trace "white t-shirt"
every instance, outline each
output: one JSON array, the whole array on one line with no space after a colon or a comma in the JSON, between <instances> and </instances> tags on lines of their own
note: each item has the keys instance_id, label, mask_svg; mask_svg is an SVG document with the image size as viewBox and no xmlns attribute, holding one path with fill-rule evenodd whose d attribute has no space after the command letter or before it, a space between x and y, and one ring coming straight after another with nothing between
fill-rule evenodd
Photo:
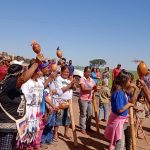
<instances>
[{"instance_id":1,"label":"white t-shirt","mask_svg":"<svg viewBox=\"0 0 150 150\"><path fill-rule=\"evenodd\" d=\"M50 85L50 90L57 90L57 94L55 95L53 95L53 102L55 106L58 106L61 100L61 102L65 101L64 102L68 100L71 100L72 99L73 91L71 89L67 91L64 93L63 92L61 89L61 88L66 87L69 83L70 85L71 81L67 79L64 79L60 76L58 76Z\"/></svg>"},{"instance_id":2,"label":"white t-shirt","mask_svg":"<svg viewBox=\"0 0 150 150\"><path fill-rule=\"evenodd\" d=\"M48 77L44 76L46 77L43 76L37 79L37 80L43 84L43 86L47 78L48 80Z\"/></svg>"},{"instance_id":3,"label":"white t-shirt","mask_svg":"<svg viewBox=\"0 0 150 150\"><path fill-rule=\"evenodd\" d=\"M39 80L35 81L31 79L30 79L25 83L23 84L21 88L23 93L24 93L26 100L27 104L30 105L30 104L33 105L38 105L38 102L39 104L42 100L43 93L44 87L44 86L41 82L37 81Z\"/></svg>"},{"instance_id":4,"label":"white t-shirt","mask_svg":"<svg viewBox=\"0 0 150 150\"><path fill-rule=\"evenodd\" d=\"M36 117L36 113L39 112L40 112L40 104L42 101L44 87L42 83L38 81L35 81L31 79L30 79L24 84L23 84L21 88L23 93L24 93L26 100L26 111L27 115L31 116L30 115L30 113L33 113L34 115L34 117ZM32 111L31 109L32 107Z\"/></svg>"},{"instance_id":5,"label":"white t-shirt","mask_svg":"<svg viewBox=\"0 0 150 150\"><path fill-rule=\"evenodd\" d=\"M27 115L29 120L28 121L28 128L29 132L33 132L37 131L36 130L35 128L37 128L37 130L39 130L40 122L40 105L42 101L44 86L42 82L31 80L33 79L29 79L25 84L23 84L21 88L23 93L24 93L26 100L26 115ZM33 131L33 127L35 130Z\"/></svg>"}]
</instances>

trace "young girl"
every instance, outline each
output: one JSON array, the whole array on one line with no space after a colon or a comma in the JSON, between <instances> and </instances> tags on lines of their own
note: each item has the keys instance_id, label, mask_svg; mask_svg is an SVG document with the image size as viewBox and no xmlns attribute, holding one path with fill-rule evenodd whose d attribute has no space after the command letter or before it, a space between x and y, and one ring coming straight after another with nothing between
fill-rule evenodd
<instances>
[{"instance_id":1,"label":"young girl","mask_svg":"<svg viewBox=\"0 0 150 150\"><path fill-rule=\"evenodd\" d=\"M56 116L56 112L58 108L59 107L55 107L52 101L52 94L51 96L52 91L50 89L46 88L44 91L44 96L46 104L46 110L44 118L45 120L46 118L45 123L45 128L44 128L41 140L41 147L47 149L47 145L52 146L56 146L56 145L53 141L54 136L53 135L53 128L55 125Z\"/></svg>"},{"instance_id":2,"label":"young girl","mask_svg":"<svg viewBox=\"0 0 150 150\"><path fill-rule=\"evenodd\" d=\"M70 124L70 118L68 108L69 104L68 106L68 101L72 100L73 93L72 90L75 86L75 82L73 80L72 83L69 79L69 70L67 66L63 66L62 68L61 66L61 76L59 76L52 82L51 86L51 90L53 90L53 94L54 94L52 98L53 98L53 103L57 108L57 106L59 107L59 111L57 111L56 116L56 123L54 129L54 141L58 142L58 130L59 126L65 126L64 137L68 139L70 139L70 137L68 135L68 131ZM63 105L66 105L67 107L67 108L63 109Z\"/></svg>"},{"instance_id":3,"label":"young girl","mask_svg":"<svg viewBox=\"0 0 150 150\"><path fill-rule=\"evenodd\" d=\"M123 126L128 116L128 108L134 106L135 101L137 97L137 90L136 86L132 83L131 82L131 75L127 72L124 70L119 73L119 74L115 79L113 83L112 89L111 102L112 111L109 117L108 123L104 134L107 139L110 140L110 144L109 149L112 150L123 150L124 148L124 135ZM132 86L135 89L132 97L129 102L129 98L126 93ZM133 103L130 103L131 102Z\"/></svg>"},{"instance_id":4,"label":"young girl","mask_svg":"<svg viewBox=\"0 0 150 150\"><path fill-rule=\"evenodd\" d=\"M80 118L79 120L81 129L81 133L86 134L86 129L87 131L91 131L91 127L92 111L92 98L94 89L96 92L97 88L97 87L94 81L90 76L91 76L91 69L88 65L86 68L85 66L84 73L84 78L83 76L80 80L80 91L79 102L78 100L79 104L80 114Z\"/></svg>"},{"instance_id":5,"label":"young girl","mask_svg":"<svg viewBox=\"0 0 150 150\"><path fill-rule=\"evenodd\" d=\"M146 107L145 98L142 94L139 94L137 100L135 109L136 111L136 119L137 119L140 121L136 123L139 124L140 123L142 127L143 121L145 118L146 113L145 115L145 113L147 109ZM140 136L141 132L140 134L140 129L138 125L137 129L138 127L137 132L137 137L139 138L143 138Z\"/></svg>"}]
</instances>

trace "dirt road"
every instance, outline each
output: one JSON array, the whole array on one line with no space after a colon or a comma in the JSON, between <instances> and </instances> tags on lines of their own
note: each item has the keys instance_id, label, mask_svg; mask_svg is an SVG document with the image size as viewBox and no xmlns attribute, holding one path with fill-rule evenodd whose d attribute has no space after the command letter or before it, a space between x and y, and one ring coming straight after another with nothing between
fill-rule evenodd
<instances>
[{"instance_id":1,"label":"dirt road","mask_svg":"<svg viewBox=\"0 0 150 150\"><path fill-rule=\"evenodd\" d=\"M92 120L92 128L94 131L88 135L86 135L86 136L80 133L79 126L78 127L79 121L79 115L78 98L78 94L76 91L74 94L73 102L73 106L75 118L76 127L77 131L78 141L78 147L75 147L73 141L69 141L63 137L64 128L62 127L59 128L59 140L57 143L57 147L55 147L49 146L49 149L54 150L108 150L108 144L109 144L104 137L103 133L106 126L106 123L102 122L101 121L99 125L100 129L100 133L97 133L96 131L95 122L96 121ZM145 140L139 139L137 139L137 150L150 150L150 146L146 144ZM148 139L150 145L150 143L150 119L148 118L146 118L144 122L144 127L143 127L146 134L147 139ZM69 135L73 138L72 131L70 128Z\"/></svg>"}]
</instances>

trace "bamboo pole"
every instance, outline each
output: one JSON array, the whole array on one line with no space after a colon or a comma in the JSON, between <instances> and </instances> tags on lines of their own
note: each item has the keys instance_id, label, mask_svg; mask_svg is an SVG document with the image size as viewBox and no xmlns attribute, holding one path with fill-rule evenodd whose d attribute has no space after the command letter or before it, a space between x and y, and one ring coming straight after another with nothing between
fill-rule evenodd
<instances>
[{"instance_id":1,"label":"bamboo pole","mask_svg":"<svg viewBox=\"0 0 150 150\"><path fill-rule=\"evenodd\" d=\"M96 127L98 134L99 132L99 128L98 115L97 105L96 100L95 93L93 93L93 106L95 115Z\"/></svg>"},{"instance_id":2,"label":"bamboo pole","mask_svg":"<svg viewBox=\"0 0 150 150\"><path fill-rule=\"evenodd\" d=\"M77 136L76 132L75 123L74 114L72 104L72 100L70 100L69 103L69 107L70 113L71 123L73 135L74 142L74 146L78 146Z\"/></svg>"},{"instance_id":3,"label":"bamboo pole","mask_svg":"<svg viewBox=\"0 0 150 150\"><path fill-rule=\"evenodd\" d=\"M147 145L149 145L149 143L147 139L144 131L140 122L139 118L136 116L137 120L137 130L140 128L144 137L145 141L146 141Z\"/></svg>"},{"instance_id":4,"label":"bamboo pole","mask_svg":"<svg viewBox=\"0 0 150 150\"><path fill-rule=\"evenodd\" d=\"M131 107L129 108L130 118L129 116L130 122L130 130L131 134L132 146L132 150L136 150L136 140L135 129L134 124L133 111L133 107Z\"/></svg>"}]
</instances>

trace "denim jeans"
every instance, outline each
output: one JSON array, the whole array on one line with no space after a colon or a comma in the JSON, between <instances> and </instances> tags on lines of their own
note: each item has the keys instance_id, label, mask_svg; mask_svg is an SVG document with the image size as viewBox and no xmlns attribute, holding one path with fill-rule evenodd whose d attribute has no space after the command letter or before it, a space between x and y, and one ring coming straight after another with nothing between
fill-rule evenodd
<instances>
[{"instance_id":1,"label":"denim jeans","mask_svg":"<svg viewBox=\"0 0 150 150\"><path fill-rule=\"evenodd\" d=\"M126 133L131 131L128 130L130 129L128 125L126 124L123 125L122 135L122 139L121 139L117 141L115 146L115 150L124 150L124 146L126 146L126 150L130 150L131 143L130 142L130 134L129 136L130 132L127 137ZM127 130L129 131L126 131Z\"/></svg>"},{"instance_id":2,"label":"denim jeans","mask_svg":"<svg viewBox=\"0 0 150 150\"><path fill-rule=\"evenodd\" d=\"M122 131L122 138L116 142L115 149L116 150L124 150L125 141L124 128Z\"/></svg>"},{"instance_id":3,"label":"denim jeans","mask_svg":"<svg viewBox=\"0 0 150 150\"><path fill-rule=\"evenodd\" d=\"M70 126L71 123L70 118L69 108L65 108L67 109L60 109L62 110L58 113L56 113L56 121L55 126Z\"/></svg>"},{"instance_id":4,"label":"denim jeans","mask_svg":"<svg viewBox=\"0 0 150 150\"><path fill-rule=\"evenodd\" d=\"M49 115L45 128L44 128L41 140L42 145L43 144L48 143L52 143L53 141L53 128L55 124L55 120L56 114L55 112L51 112L53 113Z\"/></svg>"},{"instance_id":5,"label":"denim jeans","mask_svg":"<svg viewBox=\"0 0 150 150\"><path fill-rule=\"evenodd\" d=\"M99 120L101 120L104 113L104 119L107 120L108 118L108 104L100 104L99 109Z\"/></svg>"},{"instance_id":6,"label":"denim jeans","mask_svg":"<svg viewBox=\"0 0 150 150\"><path fill-rule=\"evenodd\" d=\"M78 100L79 103L80 115L79 123L80 121L80 126L82 130L89 129L90 129L91 125L92 115L92 109L93 105L92 107L92 101L80 100L79 98L79 102Z\"/></svg>"},{"instance_id":7,"label":"denim jeans","mask_svg":"<svg viewBox=\"0 0 150 150\"><path fill-rule=\"evenodd\" d=\"M125 146L126 150L130 150L131 148L131 140L130 129L130 125L128 124L124 124L124 128L125 140Z\"/></svg>"}]
</instances>

